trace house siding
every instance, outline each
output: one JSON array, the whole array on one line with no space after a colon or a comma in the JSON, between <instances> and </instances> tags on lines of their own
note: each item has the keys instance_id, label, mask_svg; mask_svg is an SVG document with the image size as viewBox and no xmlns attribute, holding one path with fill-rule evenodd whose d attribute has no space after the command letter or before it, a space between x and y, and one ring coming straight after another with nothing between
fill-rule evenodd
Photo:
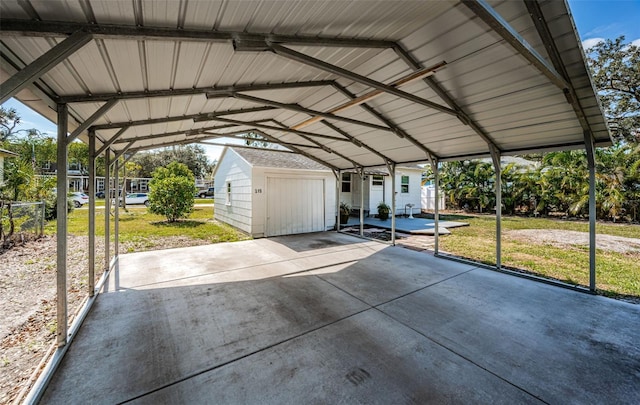
<instances>
[{"instance_id":1,"label":"house siding","mask_svg":"<svg viewBox=\"0 0 640 405\"><path fill-rule=\"evenodd\" d=\"M251 168L249 164L241 158L232 150L228 149L225 154L226 156L221 157L215 176L215 204L214 217L215 219L233 226L247 233L252 233L252 189ZM227 202L227 183L231 181L231 202Z\"/></svg>"}]
</instances>

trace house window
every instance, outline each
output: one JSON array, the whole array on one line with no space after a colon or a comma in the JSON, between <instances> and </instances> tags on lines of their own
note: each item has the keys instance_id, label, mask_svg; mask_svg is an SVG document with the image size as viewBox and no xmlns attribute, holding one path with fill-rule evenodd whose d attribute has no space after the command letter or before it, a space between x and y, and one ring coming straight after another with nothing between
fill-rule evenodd
<instances>
[{"instance_id":1,"label":"house window","mask_svg":"<svg viewBox=\"0 0 640 405\"><path fill-rule=\"evenodd\" d=\"M380 175L373 175L372 178L372 186L383 186L384 184L384 176Z\"/></svg>"},{"instance_id":2,"label":"house window","mask_svg":"<svg viewBox=\"0 0 640 405\"><path fill-rule=\"evenodd\" d=\"M401 176L401 193L409 193L409 176Z\"/></svg>"},{"instance_id":3,"label":"house window","mask_svg":"<svg viewBox=\"0 0 640 405\"><path fill-rule=\"evenodd\" d=\"M226 185L226 205L231 205L231 182L227 182Z\"/></svg>"},{"instance_id":4,"label":"house window","mask_svg":"<svg viewBox=\"0 0 640 405\"><path fill-rule=\"evenodd\" d=\"M347 193L351 192L351 174L349 173L343 173L342 176L342 182L341 191Z\"/></svg>"}]
</instances>

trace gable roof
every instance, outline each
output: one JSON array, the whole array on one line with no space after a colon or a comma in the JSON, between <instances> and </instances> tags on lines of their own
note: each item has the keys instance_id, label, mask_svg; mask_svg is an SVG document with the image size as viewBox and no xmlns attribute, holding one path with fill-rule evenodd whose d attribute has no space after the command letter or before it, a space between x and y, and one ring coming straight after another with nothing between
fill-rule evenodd
<instances>
[{"instance_id":1,"label":"gable roof","mask_svg":"<svg viewBox=\"0 0 640 405\"><path fill-rule=\"evenodd\" d=\"M241 137L250 130L336 169L422 162L431 156L440 161L487 157L494 150L504 155L584 147L586 139L604 147L612 142L586 64L584 54L566 1L537 0L379 1L286 0L255 2L236 0L203 2L103 0L66 1L2 0L0 81L8 77L3 97L14 96L50 119L57 120L56 111L69 111L69 133L77 128L82 139L95 132L98 149L107 144L111 152L135 151L223 137Z\"/></svg>"},{"instance_id":2,"label":"gable roof","mask_svg":"<svg viewBox=\"0 0 640 405\"><path fill-rule=\"evenodd\" d=\"M228 147L240 156L252 166L256 167L303 170L330 171L329 168L314 161L304 156L292 152L269 149L250 148Z\"/></svg>"}]
</instances>

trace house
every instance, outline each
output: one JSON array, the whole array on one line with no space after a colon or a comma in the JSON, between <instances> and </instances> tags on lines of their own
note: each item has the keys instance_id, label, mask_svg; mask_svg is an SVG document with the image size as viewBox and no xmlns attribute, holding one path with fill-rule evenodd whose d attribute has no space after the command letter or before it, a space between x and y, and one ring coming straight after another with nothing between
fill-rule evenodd
<instances>
[{"instance_id":1,"label":"house","mask_svg":"<svg viewBox=\"0 0 640 405\"><path fill-rule=\"evenodd\" d=\"M4 149L0 149L0 185L2 185L4 181L4 158L7 157L14 157L19 156L18 154Z\"/></svg>"},{"instance_id":2,"label":"house","mask_svg":"<svg viewBox=\"0 0 640 405\"><path fill-rule=\"evenodd\" d=\"M392 180L387 169L382 167L364 170L364 184L359 173L353 172L343 172L341 176L341 186L340 201L349 204L353 210L359 210L361 203L361 189L364 189L364 206L365 215L374 216L377 212L377 207L380 202L384 202L391 207L392 195ZM421 213L421 179L423 168L417 165L396 166L396 215L405 215Z\"/></svg>"},{"instance_id":3,"label":"house","mask_svg":"<svg viewBox=\"0 0 640 405\"><path fill-rule=\"evenodd\" d=\"M330 169L302 155L285 151L239 147L225 147L214 172L215 196L215 219L233 226L250 234L254 237L262 237L323 231L333 229L336 224L336 178Z\"/></svg>"}]
</instances>

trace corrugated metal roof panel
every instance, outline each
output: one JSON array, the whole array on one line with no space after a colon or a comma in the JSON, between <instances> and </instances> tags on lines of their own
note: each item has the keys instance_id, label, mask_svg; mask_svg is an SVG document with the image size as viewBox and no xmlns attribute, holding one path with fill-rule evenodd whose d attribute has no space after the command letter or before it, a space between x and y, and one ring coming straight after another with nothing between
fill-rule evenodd
<instances>
[{"instance_id":1,"label":"corrugated metal roof panel","mask_svg":"<svg viewBox=\"0 0 640 405\"><path fill-rule=\"evenodd\" d=\"M306 35L322 39L359 40L394 40L424 67L443 61L447 64L434 75L435 82L504 150L575 144L584 139L572 106L567 103L562 92L468 8L457 1L425 2L406 1L348 2L290 0L250 2L235 0L203 2L148 1L28 1L37 15L28 15L17 0L8 0L1 3L2 18L40 19L39 25L49 21L100 24L122 24L128 27L161 28L163 33L173 29L177 38L193 29L211 30L211 37L230 30L237 39L251 34ZM116 34L97 38L41 77L44 89L54 97L105 94L164 91L315 80L335 80L357 96L373 91L355 76L345 77L268 52L235 51L230 41L194 39L120 37ZM486 154L489 146L471 128L456 117L395 95L383 94L365 102L440 157ZM539 2L596 140L608 140L608 133L588 76L580 46L564 2ZM285 44L288 48L382 83L389 83L413 71L391 48L313 44L305 44ZM257 107L261 104L232 98L207 100L203 93L122 100L95 124L100 124L234 110ZM395 161L410 161L425 158L424 150L390 132L330 119L334 126ZM349 98L331 86L245 92L258 97L326 112L344 104ZM187 139L185 135L150 136L220 125L222 121L196 122L186 120L131 127L122 138L144 137L135 147ZM523 1L488 1L543 58L548 56ZM15 64L29 64L64 38L60 32L57 39L3 35L3 43L15 56ZM363 165L380 164L381 157L365 148L327 138L313 137L313 144L325 145ZM273 119L292 126L309 119L309 114L286 110L269 110L229 116L244 122ZM401 91L443 106L449 106L424 81L418 80L400 87ZM358 106L339 112L339 116L382 125L382 121ZM354 163L318 148L305 150L337 167L351 167ZM102 103L80 103L71 105L72 114L80 121L90 116ZM263 129L282 140L307 145L312 143L294 133ZM311 124L303 130L331 137L343 136L321 123ZM115 130L97 131L104 140ZM40 109L46 104L34 99L30 104ZM250 123L218 132L252 127ZM256 42L256 50L269 44ZM125 146L121 141L113 149Z\"/></svg>"}]
</instances>

